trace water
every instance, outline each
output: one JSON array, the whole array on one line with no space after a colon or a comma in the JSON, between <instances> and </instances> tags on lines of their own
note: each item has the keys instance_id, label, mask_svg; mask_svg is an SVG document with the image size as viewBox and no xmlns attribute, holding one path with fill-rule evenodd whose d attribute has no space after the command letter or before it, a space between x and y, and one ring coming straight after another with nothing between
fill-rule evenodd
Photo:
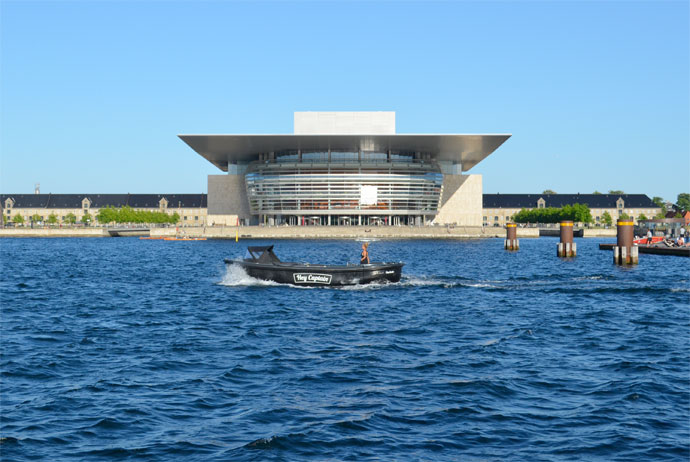
<instances>
[{"instance_id":1,"label":"water","mask_svg":"<svg viewBox=\"0 0 690 462\"><path fill-rule=\"evenodd\" d=\"M344 289L298 288L256 281L236 269L226 270L222 258L243 256L247 244L263 245L264 241L169 242L122 239L5 239L0 241L2 321L0 456L2 460L183 460L187 461L244 460L535 460L688 460L690 439L689 290L688 259L641 254L639 266L627 269L613 266L611 252L597 250L598 240L578 240L579 256L573 260L557 259L555 239L522 240L519 253L504 252L501 240L373 242L370 248L371 258L406 262L401 283ZM358 261L360 243L349 241L277 241L276 253L288 260L337 263Z\"/></svg>"}]
</instances>

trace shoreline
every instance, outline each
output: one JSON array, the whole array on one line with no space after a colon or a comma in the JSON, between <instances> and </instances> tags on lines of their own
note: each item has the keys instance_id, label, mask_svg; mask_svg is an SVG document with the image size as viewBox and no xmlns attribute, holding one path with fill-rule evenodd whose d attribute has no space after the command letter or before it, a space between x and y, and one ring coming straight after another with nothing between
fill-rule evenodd
<instances>
[{"instance_id":1,"label":"shoreline","mask_svg":"<svg viewBox=\"0 0 690 462\"><path fill-rule=\"evenodd\" d=\"M386 227L340 226L277 227L257 226L227 227L218 226L214 227L181 227L178 231L188 237L198 237L210 239L283 239L363 239L371 238L382 239L465 239L505 238L506 233L504 228L471 227L467 226L443 227ZM118 228L90 227L88 228L8 228L0 229L0 238L78 238L91 237L95 238L137 236L142 237L171 237L177 234L176 228ZM599 237L616 237L616 229L589 229L584 230L584 238ZM517 228L517 238L539 238L539 228Z\"/></svg>"}]
</instances>

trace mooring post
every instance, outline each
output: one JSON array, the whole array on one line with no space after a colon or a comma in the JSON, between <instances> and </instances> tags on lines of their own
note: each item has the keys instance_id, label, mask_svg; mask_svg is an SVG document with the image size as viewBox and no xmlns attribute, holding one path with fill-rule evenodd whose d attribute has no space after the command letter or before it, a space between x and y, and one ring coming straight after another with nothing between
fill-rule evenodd
<instances>
[{"instance_id":1,"label":"mooring post","mask_svg":"<svg viewBox=\"0 0 690 462\"><path fill-rule=\"evenodd\" d=\"M504 248L507 250L519 250L519 242L517 239L517 225L514 223L506 223L506 239L504 243Z\"/></svg>"},{"instance_id":2,"label":"mooring post","mask_svg":"<svg viewBox=\"0 0 690 462\"><path fill-rule=\"evenodd\" d=\"M617 222L617 244L614 248L614 264L627 265L638 264L639 258L638 247L633 242L633 222L629 219L619 220Z\"/></svg>"},{"instance_id":3,"label":"mooring post","mask_svg":"<svg viewBox=\"0 0 690 462\"><path fill-rule=\"evenodd\" d=\"M573 228L574 224L573 221L564 220L560 222L560 241L557 247L557 253L558 257L576 257L576 245L573 241Z\"/></svg>"}]
</instances>

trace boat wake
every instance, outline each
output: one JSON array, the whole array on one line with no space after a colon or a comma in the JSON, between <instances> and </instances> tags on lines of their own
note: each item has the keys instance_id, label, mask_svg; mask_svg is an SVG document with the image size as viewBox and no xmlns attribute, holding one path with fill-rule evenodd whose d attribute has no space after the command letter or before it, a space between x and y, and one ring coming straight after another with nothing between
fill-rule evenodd
<instances>
[{"instance_id":1,"label":"boat wake","mask_svg":"<svg viewBox=\"0 0 690 462\"><path fill-rule=\"evenodd\" d=\"M247 273L241 266L234 264L230 265L226 265L226 272L223 276L222 280L217 283L220 285L233 287L252 286L281 286L285 285L276 282L257 279L250 276Z\"/></svg>"}]
</instances>

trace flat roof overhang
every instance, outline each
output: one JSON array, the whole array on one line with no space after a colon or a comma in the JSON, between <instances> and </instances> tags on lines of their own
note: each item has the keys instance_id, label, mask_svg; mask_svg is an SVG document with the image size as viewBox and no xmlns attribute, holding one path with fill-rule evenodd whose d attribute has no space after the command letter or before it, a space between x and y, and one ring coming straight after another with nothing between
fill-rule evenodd
<instances>
[{"instance_id":1,"label":"flat roof overhang","mask_svg":"<svg viewBox=\"0 0 690 462\"><path fill-rule=\"evenodd\" d=\"M396 151L409 151L429 153L435 160L461 162L463 171L469 170L493 152L511 136L511 134L402 134L380 135L207 135L184 134L178 136L196 152L223 171L228 171L228 164L240 162L248 162L256 160L258 154L288 150L295 150L325 152L329 150L346 152L369 151L379 152Z\"/></svg>"}]
</instances>

